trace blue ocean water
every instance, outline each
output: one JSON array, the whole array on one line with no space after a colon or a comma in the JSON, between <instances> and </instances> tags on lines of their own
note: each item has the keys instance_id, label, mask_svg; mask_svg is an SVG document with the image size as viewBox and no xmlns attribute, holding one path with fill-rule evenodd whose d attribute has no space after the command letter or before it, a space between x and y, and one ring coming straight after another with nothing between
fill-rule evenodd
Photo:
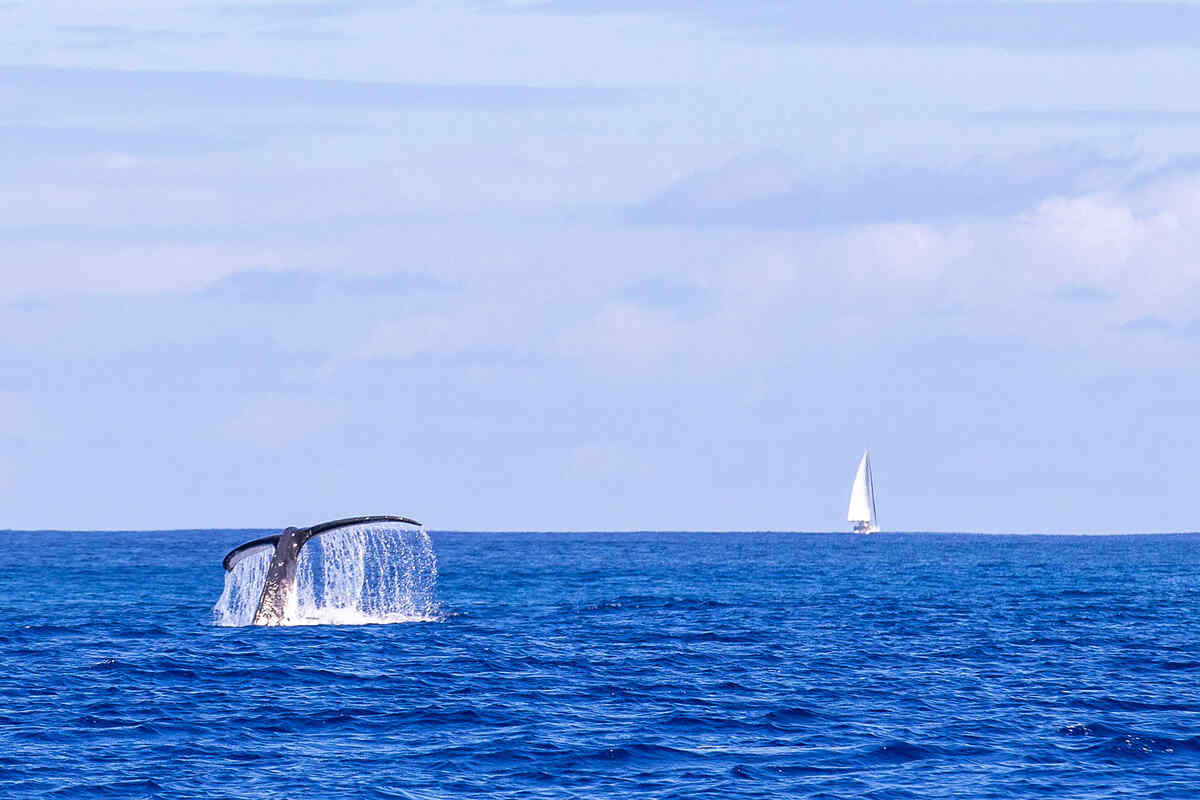
<instances>
[{"instance_id":1,"label":"blue ocean water","mask_svg":"<svg viewBox=\"0 0 1200 800\"><path fill-rule=\"evenodd\" d=\"M156 533L0 533L0 795L5 797L338 798L546 797L911 798L1192 798L1200 796L1200 536L1046 537L941 535L637 534L431 534L438 558L440 621L340 627L222 628L211 625L211 608L222 589L221 555L260 531L195 531Z\"/></svg>"}]
</instances>

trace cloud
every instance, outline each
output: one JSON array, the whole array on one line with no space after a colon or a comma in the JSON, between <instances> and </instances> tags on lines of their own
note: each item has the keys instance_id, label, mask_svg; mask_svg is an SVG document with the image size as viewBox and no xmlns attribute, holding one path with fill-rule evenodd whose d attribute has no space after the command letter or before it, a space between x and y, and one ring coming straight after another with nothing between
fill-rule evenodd
<instances>
[{"instance_id":1,"label":"cloud","mask_svg":"<svg viewBox=\"0 0 1200 800\"><path fill-rule=\"evenodd\" d=\"M104 25L93 25L85 26L57 26L56 31L64 36L68 45L89 49L127 49L142 46L174 46L217 41L225 37L223 33L206 31L187 31L157 28L140 28Z\"/></svg>"},{"instance_id":2,"label":"cloud","mask_svg":"<svg viewBox=\"0 0 1200 800\"><path fill-rule=\"evenodd\" d=\"M147 221L139 223L37 223L0 225L0 230L7 242L54 243L99 243L113 245L144 246L162 245L175 246L204 245L219 243L234 245L263 243L318 244L333 246L348 239L431 222L432 213L359 214L349 215L332 214L318 219L292 221L247 219L221 220L221 210L194 201L185 191L182 198L193 201L156 211L166 216L184 216L190 211L197 217L208 215L218 217L213 222L191 221ZM74 210L68 200L62 207ZM443 220L452 215L437 215Z\"/></svg>"},{"instance_id":3,"label":"cloud","mask_svg":"<svg viewBox=\"0 0 1200 800\"><path fill-rule=\"evenodd\" d=\"M497 111L588 106L608 106L632 102L635 95L627 89L604 87L464 84L432 85L266 76L230 72L202 71L129 70L9 66L0 68L0 96L23 107L58 113L64 108L126 112L141 115L157 110L229 108L464 109Z\"/></svg>"},{"instance_id":4,"label":"cloud","mask_svg":"<svg viewBox=\"0 0 1200 800\"><path fill-rule=\"evenodd\" d=\"M473 345L480 343L469 326L464 326L450 315L419 313L401 314L375 324L366 339L355 352L356 358L368 360L403 360L418 357L454 357Z\"/></svg>"},{"instance_id":5,"label":"cloud","mask_svg":"<svg viewBox=\"0 0 1200 800\"><path fill-rule=\"evenodd\" d=\"M433 304L454 302L454 288L439 279L402 271L373 274L285 269L240 271L204 281L193 278L185 284L123 291L115 287L102 294L77 291L43 291L10 301L0 331L10 342L9 351L24 357L31 351L66 357L120 357L147 364L196 361L214 366L236 354L230 363L244 360L261 351L267 364L274 357L282 364L348 352L382 319L409 316ZM52 321L65 317L103 332L102 336L81 339L59 336Z\"/></svg>"},{"instance_id":6,"label":"cloud","mask_svg":"<svg viewBox=\"0 0 1200 800\"><path fill-rule=\"evenodd\" d=\"M1173 157L1160 165L1141 171L1131 179L1126 188L1131 191L1136 191L1174 186L1176 182L1181 180L1188 184L1200 171L1200 155L1188 154L1181 154Z\"/></svg>"},{"instance_id":7,"label":"cloud","mask_svg":"<svg viewBox=\"0 0 1200 800\"><path fill-rule=\"evenodd\" d=\"M1181 155L1152 168L1119 152L1186 153L1194 115L1185 92L1197 10L1151 5L864 2L789 5L768 0L564 0L501 14L482 4L347 2L141 8L135 15L26 3L0 77L3 271L0 314L0 497L8 524L228 524L386 505L402 490L440 526L838 526L853 457L846 444L870 440L891 499L886 519L930 526L1170 525L1144 509L1186 509L1187 479L1164 483L1155 463L1195 443L1193 362L1200 356L1200 160ZM265 37L346 38L333 46L295 47ZM1046 149L1064 136L1058 124L1092 144ZM764 147L791 148L725 163L730 154ZM642 103L648 80L673 87ZM932 495L948 483L969 488L951 498ZM54 504L65 485L77 502Z\"/></svg>"},{"instance_id":8,"label":"cloud","mask_svg":"<svg viewBox=\"0 0 1200 800\"><path fill-rule=\"evenodd\" d=\"M336 425L340 420L340 411L335 402L323 401L292 392L288 393L264 393L251 396L233 418L220 428L235 445L276 449L304 441Z\"/></svg>"},{"instance_id":9,"label":"cloud","mask_svg":"<svg viewBox=\"0 0 1200 800\"><path fill-rule=\"evenodd\" d=\"M925 191L893 186L878 176L894 172L862 170L870 179L854 184L833 173L791 182L780 179L794 164L783 157L753 160L682 182L647 204L652 212L692 231L715 231L753 241L719 271L705 276L702 284L713 291L714 311L669 336L646 334L665 353L727 353L731 364L773 338L801 345L809 334L830 340L830 347L851 349L876 339L875 328L914 331L914 313L938 329L979 332L1090 352L1114 332L1189 330L1200 295L1200 169L1186 157L1146 171L1127 158L1107 158L1074 147L1006 159L982 160L939 171L917 171ZM622 342L619 327L635 335L643 321L608 313L608 329L598 323L588 330L597 341ZM1109 341L1104 357L1112 363L1136 364L1142 356L1127 342ZM781 321L786 309L804 308L804 320ZM846 203L822 205L814 199L839 195Z\"/></svg>"},{"instance_id":10,"label":"cloud","mask_svg":"<svg viewBox=\"0 0 1200 800\"><path fill-rule=\"evenodd\" d=\"M693 316L703 313L713 302L712 291L693 282L662 276L652 276L628 285L618 293L618 299L627 302L644 309L673 312L683 316Z\"/></svg>"},{"instance_id":11,"label":"cloud","mask_svg":"<svg viewBox=\"0 0 1200 800\"><path fill-rule=\"evenodd\" d=\"M892 473L894 519L908 496L915 517L930 500L921 487L930 474L948 480L961 463L980 464L976 478L995 481L1139 407L1162 409L1141 430L1156 436L1187 419L1186 390L1168 393L1136 385L1119 395L1095 389L1098 379L1184 370L1200 340L1186 336L1200 295L1196 263L1200 175L1175 171L1150 184L1089 189L1006 216L788 229L528 228L489 233L456 224L438 230L435 247L415 258L407 235L399 259L419 267L386 275L331 269L239 270L175 292L49 295L0 314L0 386L27 398L41 421L33 429L55 442L21 451L0 440L0 461L22 464L7 496L16 500L52 475L88 486L88 520L128 519L111 497L132 474L157 503L153 513L169 523L187 510L205 525L233 521L304 499L368 506L402 484L445 525L717 525L679 515L697 491L726 493L762 525L783 526L799 502L817 509L846 488L821 465L845 456L846 440L864 438L922 476L906 486L898 467ZM1017 499L1046 508L1036 490L1004 488L1005 499L958 498L948 516L975 513L996 528L1044 518L1003 515ZM630 502L607 517L577 517L607 481ZM1124 452L1114 446L1078 463L1100 478ZM465 490L488 508L475 514L460 502ZM428 283L423 274L447 275L445 287ZM750 524L733 512L720 524Z\"/></svg>"},{"instance_id":12,"label":"cloud","mask_svg":"<svg viewBox=\"0 0 1200 800\"><path fill-rule=\"evenodd\" d=\"M818 42L864 43L881 42L928 45L954 45L971 44L1013 49L1134 47L1161 45L1195 47L1200 41L1200 5L1176 2L979 2L928 3L917 0L848 0L836 3L778 3L767 0L698 0L623 0L556 0L526 8L531 11L585 14L622 13L667 13L696 18L718 25L748 29L769 37Z\"/></svg>"},{"instance_id":13,"label":"cloud","mask_svg":"<svg viewBox=\"0 0 1200 800\"><path fill-rule=\"evenodd\" d=\"M260 128L238 128L223 130L197 130L193 128L123 129L83 127L8 124L0 126L0 160L17 161L40 157L55 157L106 154L126 154L137 157L185 156L216 153L236 152L260 145L283 131Z\"/></svg>"},{"instance_id":14,"label":"cloud","mask_svg":"<svg viewBox=\"0 0 1200 800\"><path fill-rule=\"evenodd\" d=\"M1002 109L972 113L968 116L975 120L990 123L1101 125L1143 126L1148 125L1200 125L1200 110L1188 109Z\"/></svg>"},{"instance_id":15,"label":"cloud","mask_svg":"<svg viewBox=\"0 0 1200 800\"><path fill-rule=\"evenodd\" d=\"M349 43L353 41L353 37L345 33L336 31L301 27L280 27L259 29L255 33L260 37L288 42L316 44L323 43Z\"/></svg>"},{"instance_id":16,"label":"cloud","mask_svg":"<svg viewBox=\"0 0 1200 800\"><path fill-rule=\"evenodd\" d=\"M803 169L787 156L771 153L736 160L714 170L705 170L674 183L632 212L633 221L661 225L716 225L761 228L797 229L888 222L925 221L1006 216L1029 208L1050 195L1076 194L1130 173L1134 159L1109 157L1080 147L1062 147L1005 158L978 158L945 167L908 166L895 164L831 171Z\"/></svg>"},{"instance_id":17,"label":"cloud","mask_svg":"<svg viewBox=\"0 0 1200 800\"><path fill-rule=\"evenodd\" d=\"M606 361L614 360L638 368L649 367L688 348L694 337L689 334L689 324L679 320L675 316L629 303L612 303L606 305L594 315L562 333L559 339L559 352L567 357L587 360L600 359Z\"/></svg>"},{"instance_id":18,"label":"cloud","mask_svg":"<svg viewBox=\"0 0 1200 800\"><path fill-rule=\"evenodd\" d=\"M1111 302L1114 298L1113 294L1097 286L1085 284L1068 284L1056 288L1051 295L1056 299L1068 303L1076 303L1087 304Z\"/></svg>"},{"instance_id":19,"label":"cloud","mask_svg":"<svg viewBox=\"0 0 1200 800\"><path fill-rule=\"evenodd\" d=\"M1177 325L1166 319L1153 315L1146 315L1123 323L1118 326L1122 332L1134 334L1155 333L1174 333Z\"/></svg>"},{"instance_id":20,"label":"cloud","mask_svg":"<svg viewBox=\"0 0 1200 800\"><path fill-rule=\"evenodd\" d=\"M969 257L975 244L959 230L945 230L931 225L908 223L884 223L867 225L848 232L840 238L844 251L847 278L861 286L907 284L923 284L942 275L953 264Z\"/></svg>"},{"instance_id":21,"label":"cloud","mask_svg":"<svg viewBox=\"0 0 1200 800\"><path fill-rule=\"evenodd\" d=\"M1110 194L1084 194L1073 196L1053 196L1040 203L1036 211L1028 217L1029 229L1038 246L1058 255L1068 263L1086 263L1098 270L1111 270L1114 265L1126 262L1144 238L1149 220L1139 217L1126 198Z\"/></svg>"},{"instance_id":22,"label":"cloud","mask_svg":"<svg viewBox=\"0 0 1200 800\"><path fill-rule=\"evenodd\" d=\"M225 23L231 19L241 22L269 22L273 27L255 29L256 35L266 38L295 42L322 43L349 43L355 38L338 27L329 24L343 21L359 12L370 9L370 4L359 2L304 2L220 4L206 6L201 10L208 15ZM388 6L387 10L396 10Z\"/></svg>"},{"instance_id":23,"label":"cloud","mask_svg":"<svg viewBox=\"0 0 1200 800\"><path fill-rule=\"evenodd\" d=\"M286 269L282 270L250 270L237 272L214 281L199 292L203 297L221 301L288 303L303 302L330 302L338 299L367 297L376 298L401 296L424 292L443 292L452 289L446 282L433 277L416 273L398 272L383 274L359 274L343 272Z\"/></svg>"},{"instance_id":24,"label":"cloud","mask_svg":"<svg viewBox=\"0 0 1200 800\"><path fill-rule=\"evenodd\" d=\"M204 6L202 11L224 19L231 17L246 17L277 20L321 20L345 17L363 8L367 4L360 2L273 2L269 3L217 4Z\"/></svg>"}]
</instances>

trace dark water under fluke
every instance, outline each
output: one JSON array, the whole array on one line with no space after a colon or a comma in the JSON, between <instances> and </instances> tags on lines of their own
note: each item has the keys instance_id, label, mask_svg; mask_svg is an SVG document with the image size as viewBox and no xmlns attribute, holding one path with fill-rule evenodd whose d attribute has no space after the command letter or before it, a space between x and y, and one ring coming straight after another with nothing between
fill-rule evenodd
<instances>
[{"instance_id":1,"label":"dark water under fluke","mask_svg":"<svg viewBox=\"0 0 1200 800\"><path fill-rule=\"evenodd\" d=\"M435 534L440 621L338 627L230 628L213 626L211 609L222 590L221 556L257 531L145 533L0 533L0 797L436 798L443 797L1195 798L1200 791L1200 536L1108 537L999 537L939 535L633 534Z\"/></svg>"}]
</instances>

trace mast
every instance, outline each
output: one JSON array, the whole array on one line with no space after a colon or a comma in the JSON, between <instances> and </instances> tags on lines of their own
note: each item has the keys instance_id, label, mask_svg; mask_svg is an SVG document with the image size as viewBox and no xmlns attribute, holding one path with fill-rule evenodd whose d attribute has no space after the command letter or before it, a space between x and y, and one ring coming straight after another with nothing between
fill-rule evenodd
<instances>
[{"instance_id":1,"label":"mast","mask_svg":"<svg viewBox=\"0 0 1200 800\"><path fill-rule=\"evenodd\" d=\"M878 518L877 514L873 478L868 451L864 456L866 463L866 470L867 490L870 501L870 510L871 514L870 525L870 533L879 532Z\"/></svg>"}]
</instances>

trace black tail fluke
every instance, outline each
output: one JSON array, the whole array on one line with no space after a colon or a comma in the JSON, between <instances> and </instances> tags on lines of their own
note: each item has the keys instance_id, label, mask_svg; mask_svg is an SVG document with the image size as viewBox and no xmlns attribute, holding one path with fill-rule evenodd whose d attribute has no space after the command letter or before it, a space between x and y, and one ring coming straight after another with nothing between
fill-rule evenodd
<instances>
[{"instance_id":1,"label":"black tail fluke","mask_svg":"<svg viewBox=\"0 0 1200 800\"><path fill-rule=\"evenodd\" d=\"M307 532L308 538L340 528L382 522L399 522L420 527L421 523L403 516L376 515L347 518L319 524L299 531L303 534Z\"/></svg>"},{"instance_id":2,"label":"black tail fluke","mask_svg":"<svg viewBox=\"0 0 1200 800\"><path fill-rule=\"evenodd\" d=\"M284 622L289 600L294 591L296 570L301 548L311 539L318 535L345 528L376 523L391 522L420 526L419 522L405 517L384 515L349 518L323 523L302 529L288 528L279 534L254 540L241 545L228 553L222 562L225 569L230 570L240 561L252 554L270 548L273 552L254 620L255 625L278 625Z\"/></svg>"},{"instance_id":3,"label":"black tail fluke","mask_svg":"<svg viewBox=\"0 0 1200 800\"><path fill-rule=\"evenodd\" d=\"M258 551L268 547L273 548L279 543L279 534L254 540L243 544L230 551L224 558L222 563L225 570L230 570L240 561Z\"/></svg>"},{"instance_id":4,"label":"black tail fluke","mask_svg":"<svg viewBox=\"0 0 1200 800\"><path fill-rule=\"evenodd\" d=\"M303 544L315 536L344 527L381 522L397 522L420 526L421 523L405 517L385 515L373 515L348 518L323 523L304 529L296 529L296 534ZM277 534L250 541L236 547L225 556L222 563L225 570L230 570L241 560L262 548L277 546L280 536Z\"/></svg>"}]
</instances>

